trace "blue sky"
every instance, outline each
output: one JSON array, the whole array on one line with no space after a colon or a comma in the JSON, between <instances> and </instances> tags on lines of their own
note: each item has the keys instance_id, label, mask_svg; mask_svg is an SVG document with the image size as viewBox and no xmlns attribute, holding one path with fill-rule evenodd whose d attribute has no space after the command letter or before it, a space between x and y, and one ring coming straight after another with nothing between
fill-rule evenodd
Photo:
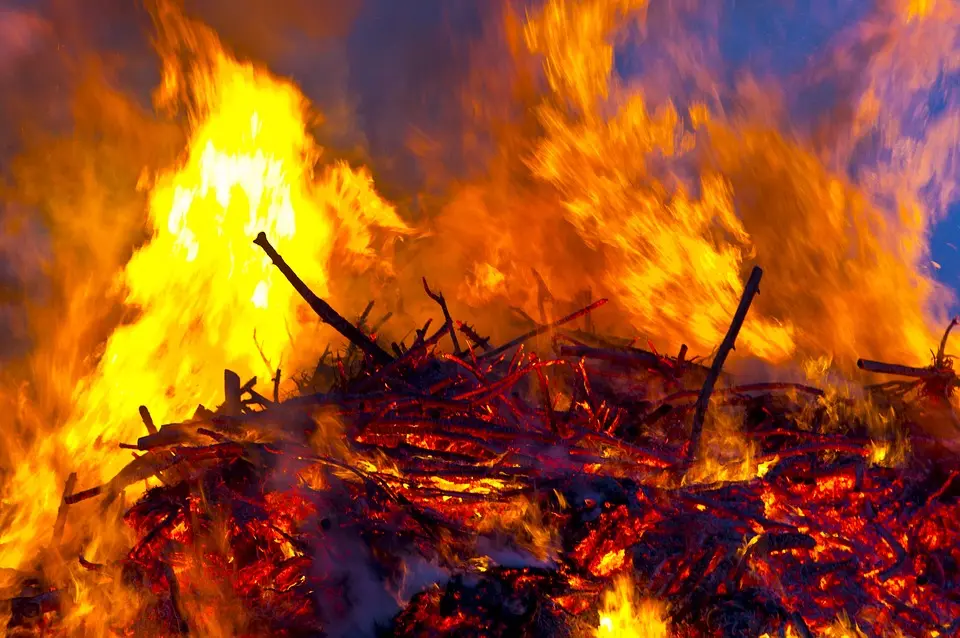
<instances>
[{"instance_id":1,"label":"blue sky","mask_svg":"<svg viewBox=\"0 0 960 638\"><path fill-rule=\"evenodd\" d=\"M935 227L931 243L931 259L942 267L936 273L939 280L956 291L960 289L960 205L955 203L950 208L945 219ZM953 310L954 314L960 312L960 304L955 304Z\"/></svg>"},{"instance_id":2,"label":"blue sky","mask_svg":"<svg viewBox=\"0 0 960 638\"><path fill-rule=\"evenodd\" d=\"M722 104L728 104L738 80L748 74L779 89L789 116L780 124L786 133L807 137L826 122L845 128L844 117L872 83L880 101L883 120L878 129L859 135L845 167L848 177L865 188L878 169L907 179L928 207L931 219L937 219L930 239L931 261L929 272L956 292L960 287L960 202L943 195L960 176L960 126L948 123L960 110L960 66L946 66L960 47L960 29L954 8L953 20L904 27L883 10L894 4L880 0L793 0L789 2L750 0L721 0L705 3L683 23L685 33L693 33L690 58L707 70L716 95L678 79L671 84L668 96L682 105L685 99L713 100L718 93ZM676 64L669 47L677 34L664 27L649 29L646 43L626 46L619 52L618 65L625 77ZM650 23L673 24L656 13L677 3L651 4ZM684 77L683 69L659 71L658 77ZM882 204L893 204L872 192ZM705 12L702 7L712 7L715 13Z\"/></svg>"}]
</instances>

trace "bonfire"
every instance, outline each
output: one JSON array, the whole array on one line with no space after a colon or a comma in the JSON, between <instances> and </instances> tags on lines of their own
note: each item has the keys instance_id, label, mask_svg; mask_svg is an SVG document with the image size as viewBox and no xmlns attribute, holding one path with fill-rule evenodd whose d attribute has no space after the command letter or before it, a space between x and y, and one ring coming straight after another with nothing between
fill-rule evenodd
<instances>
[{"instance_id":1,"label":"bonfire","mask_svg":"<svg viewBox=\"0 0 960 638\"><path fill-rule=\"evenodd\" d=\"M605 299L497 347L470 326L452 319L443 295L423 281L425 294L439 305L444 321L431 333L429 320L410 344L391 344L393 355L379 345L365 324L372 306L353 324L308 288L261 233L255 240L318 316L351 342L344 356L322 358L300 394L280 399L278 370L273 398L264 397L229 369L224 374L224 402L213 410L201 406L191 420L156 426L146 405L140 408L145 433L132 445L136 457L107 484L75 492L76 474L69 478L53 533L54 551L74 504L98 497L107 508L132 484L153 477L160 481L122 514L138 540L116 563L97 564L75 557L104 590L85 592L83 604L69 585L30 580L9 605L8 632L27 635L55 632L78 604L107 606L120 589L133 608L128 625L108 627L118 635L176 635L229 628L241 635L352 635L365 631L360 621L386 592L408 592L403 610L378 622L379 634L398 636L757 636L818 634L854 617L867 635L951 635L960 630L960 558L957 554L958 462L941 454L904 458L912 444L937 445L902 421L877 431L875 401L836 395L808 385L763 383L714 389L763 274L755 267L728 333L708 368L680 356L666 356L563 330L564 326L605 304ZM919 379L871 388L889 403L927 394L945 399L957 382L944 351L949 327L932 366L922 369L861 360L862 367ZM724 419L737 418L752 453L724 465ZM556 359L524 351L527 341L549 334ZM669 396L650 397L644 387L675 387ZM691 377L703 386L686 390Z\"/></svg>"},{"instance_id":2,"label":"bonfire","mask_svg":"<svg viewBox=\"0 0 960 638\"><path fill-rule=\"evenodd\" d=\"M2 395L11 467L0 468L0 625L9 636L664 637L960 636L960 455L950 331L925 313L938 287L920 272L911 239L926 232L904 205L899 226L856 187L820 164L822 151L698 104L652 108L615 73L613 37L647 9L645 0L548 0L503 22L516 64L511 91L533 101L500 109L470 102L476 113L520 112L485 178L453 193L430 223L414 223L377 190L372 170L337 159L313 138L314 114L297 86L231 54L208 26L185 17L175 2L150 1L164 77L155 97L160 114L181 113L188 143L174 163L142 172L147 234L118 273L80 272L58 253L50 270L72 284L62 310L42 331L52 345L30 360L34 381L46 370L55 401L23 382ZM942 4L911 2L896 27L952 16ZM103 321L113 330L88 348L87 324ZM881 100L872 94L853 119L862 129ZM113 301L125 309L122 319L101 316ZM531 59L543 64L536 82L524 75ZM676 173L659 181L662 165L673 162Z\"/></svg>"}]
</instances>

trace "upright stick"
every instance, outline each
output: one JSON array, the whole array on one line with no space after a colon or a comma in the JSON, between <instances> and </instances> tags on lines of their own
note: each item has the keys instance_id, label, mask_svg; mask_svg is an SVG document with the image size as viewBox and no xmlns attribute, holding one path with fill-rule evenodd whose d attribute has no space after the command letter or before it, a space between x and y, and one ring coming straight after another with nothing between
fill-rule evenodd
<instances>
[{"instance_id":1,"label":"upright stick","mask_svg":"<svg viewBox=\"0 0 960 638\"><path fill-rule=\"evenodd\" d=\"M262 248L275 265L322 320L331 326L344 337L361 349L377 363L381 365L386 365L393 361L393 357L381 348L364 333L348 321L326 302L315 294L296 274L274 248L266 237L265 233L261 232L253 242Z\"/></svg>"},{"instance_id":2,"label":"upright stick","mask_svg":"<svg viewBox=\"0 0 960 638\"><path fill-rule=\"evenodd\" d=\"M688 466L696 457L702 433L703 424L710 397L729 352L735 348L735 342L754 297L759 293L759 284L763 273L761 268L755 266L751 273L730 326L711 365L697 401L690 442L686 460Z\"/></svg>"}]
</instances>

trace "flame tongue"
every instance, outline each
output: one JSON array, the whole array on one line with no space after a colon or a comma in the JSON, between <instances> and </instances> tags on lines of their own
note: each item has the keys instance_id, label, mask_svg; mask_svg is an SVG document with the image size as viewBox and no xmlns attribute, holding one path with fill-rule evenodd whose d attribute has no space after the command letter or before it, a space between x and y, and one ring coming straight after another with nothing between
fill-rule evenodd
<instances>
[{"instance_id":1,"label":"flame tongue","mask_svg":"<svg viewBox=\"0 0 960 638\"><path fill-rule=\"evenodd\" d=\"M597 634L598 638L611 638L615 636L623 638L668 638L668 629L665 605L654 601L637 601L632 584L628 578L617 577L612 589L604 593L600 615L599 628Z\"/></svg>"}]
</instances>

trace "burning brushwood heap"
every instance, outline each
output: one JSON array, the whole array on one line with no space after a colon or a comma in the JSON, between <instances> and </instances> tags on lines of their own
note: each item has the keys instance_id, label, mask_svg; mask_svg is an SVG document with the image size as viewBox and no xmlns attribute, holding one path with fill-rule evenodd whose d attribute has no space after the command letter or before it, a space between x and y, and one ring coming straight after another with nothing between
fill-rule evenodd
<instances>
[{"instance_id":1,"label":"burning brushwood heap","mask_svg":"<svg viewBox=\"0 0 960 638\"><path fill-rule=\"evenodd\" d=\"M603 300L498 347L450 315L443 295L423 286L442 311L443 322L434 333L424 325L411 345L393 344L391 355L378 344L365 320L351 324L308 289L261 233L256 242L316 312L351 342L344 356L324 358L296 397L280 398L278 370L272 398L265 397L230 370L225 373L225 402L214 411L200 406L192 420L156 427L146 406L140 410L147 433L130 447L136 458L110 483L76 492L77 476L68 481L53 537L55 549L71 519L69 506L94 497L115 504L126 488L154 476L160 481L123 514L138 540L116 563L98 564L71 556L101 587L80 593L78 583L52 583L35 573L5 605L10 636L91 632L91 627L62 624L78 605L115 605L118 590L134 605L130 625L106 627L117 635L213 634L242 635L550 636L956 635L960 628L960 485L956 457L911 422L909 405L943 403L956 381L943 344L928 370L862 361L863 368L915 377L916 381L871 387L868 400L800 384L716 385L761 277L755 268L727 336L710 365L620 345L562 327L602 305ZM525 351L526 340L550 334L557 357L550 360ZM395 601L391 613L377 615L382 599Z\"/></svg>"},{"instance_id":2,"label":"burning brushwood heap","mask_svg":"<svg viewBox=\"0 0 960 638\"><path fill-rule=\"evenodd\" d=\"M142 107L146 59L122 65L111 44L102 64L71 48L89 40L74 19L30 20L63 69L17 99L0 203L8 263L0 319L30 338L29 349L5 366L0 425L0 627L10 636L793 636L960 636L960 433L954 413L957 378L943 338L927 368L913 358L937 339L930 319L943 291L929 270L928 235L953 189L955 110L942 70L953 63L960 13L940 2L886 2L864 11L791 9L787 28L815 17L818 54L792 70L782 92L765 67L783 51L750 51L739 36L781 23L780 11L636 0L528 0L464 3L325 3L358 21L345 36L261 24L268 14L290 24L328 14L314 2L249 4L148 0L150 39L159 58L153 115ZM242 60L201 17L215 4L253 28L229 30L243 52L260 50L247 38L293 45L289 53ZM382 299L397 323L435 319L391 345L370 309L348 319L337 312L359 300ZM495 307L509 307L533 328L515 339L500 332ZM791 383L750 383L732 374L757 362ZM736 59L723 61L711 31L736 24ZM862 370L902 380L864 387L847 384L859 355ZM88 24L97 35L136 32L145 16L119 30L108 12ZM606 335L630 331L669 345L671 356ZM33 44L8 84L37 74ZM750 259L770 268L762 298L759 268L741 285ZM316 360L334 328L347 343ZM417 47L399 47L407 20ZM292 78L309 78L316 104ZM822 109L791 121L810 102ZM725 365L736 343L743 358Z\"/></svg>"}]
</instances>

